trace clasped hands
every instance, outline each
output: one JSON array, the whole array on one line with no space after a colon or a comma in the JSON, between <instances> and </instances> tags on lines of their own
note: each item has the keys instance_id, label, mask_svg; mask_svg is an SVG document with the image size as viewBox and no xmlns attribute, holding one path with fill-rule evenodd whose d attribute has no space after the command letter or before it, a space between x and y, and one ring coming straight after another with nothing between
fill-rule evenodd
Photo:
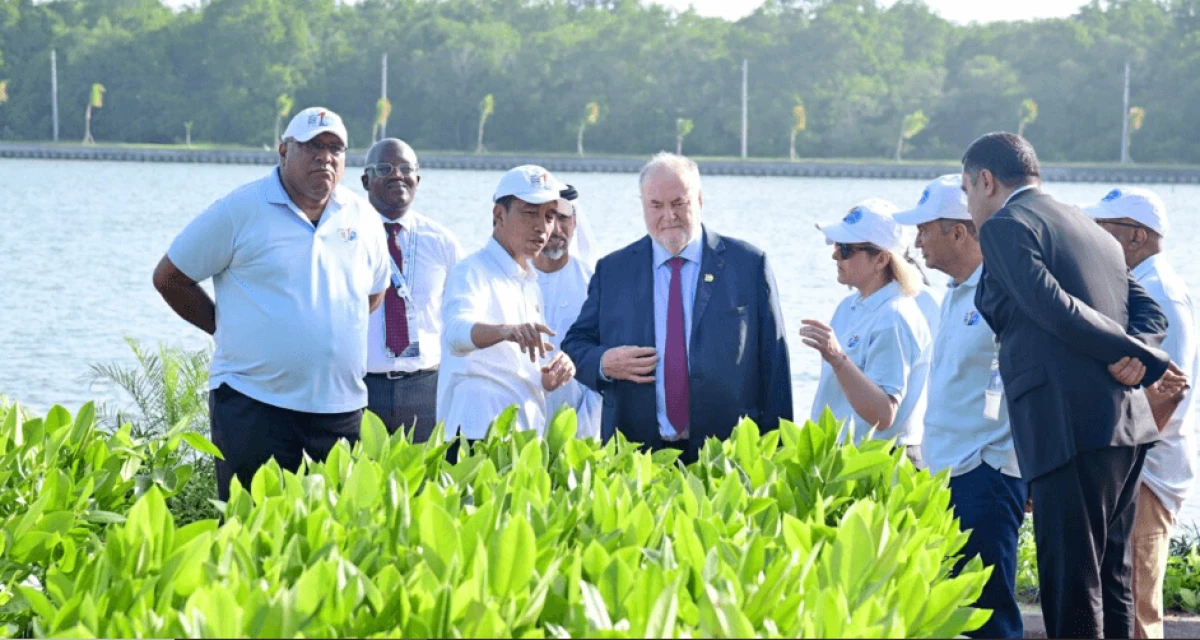
<instances>
[{"instance_id":1,"label":"clasped hands","mask_svg":"<svg viewBox=\"0 0 1200 640\"><path fill-rule=\"evenodd\" d=\"M1169 363L1168 369L1161 379L1146 388L1148 395L1170 398L1181 396L1190 386L1189 380L1180 368L1174 363ZM1118 361L1108 366L1109 373L1118 382L1127 386L1136 386L1142 382L1147 370L1144 364L1140 360L1130 357L1125 357Z\"/></svg>"},{"instance_id":2,"label":"clasped hands","mask_svg":"<svg viewBox=\"0 0 1200 640\"><path fill-rule=\"evenodd\" d=\"M555 350L553 346L542 339L542 335L555 336L555 332L541 323L526 323L513 325L505 325L502 331L503 340L517 344L522 353L527 353L533 363ZM560 351L552 356L549 362L541 368L543 388L548 392L559 389L573 379L576 371L575 366L570 357Z\"/></svg>"}]
</instances>

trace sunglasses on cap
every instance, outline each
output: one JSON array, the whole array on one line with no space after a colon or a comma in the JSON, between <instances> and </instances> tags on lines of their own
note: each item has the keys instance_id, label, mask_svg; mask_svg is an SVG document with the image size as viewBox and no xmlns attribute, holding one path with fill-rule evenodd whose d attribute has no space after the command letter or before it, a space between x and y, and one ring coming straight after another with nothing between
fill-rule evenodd
<instances>
[{"instance_id":1,"label":"sunglasses on cap","mask_svg":"<svg viewBox=\"0 0 1200 640\"><path fill-rule=\"evenodd\" d=\"M848 260L857 252L862 251L866 251L873 254L877 253L881 250L869 243L859 244L835 243L835 248L838 252L840 259L844 260Z\"/></svg>"}]
</instances>

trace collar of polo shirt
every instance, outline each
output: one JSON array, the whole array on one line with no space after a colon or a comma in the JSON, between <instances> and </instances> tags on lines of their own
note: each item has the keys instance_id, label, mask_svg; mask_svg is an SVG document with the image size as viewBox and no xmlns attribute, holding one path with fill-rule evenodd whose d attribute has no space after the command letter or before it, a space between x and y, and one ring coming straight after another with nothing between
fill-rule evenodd
<instances>
[{"instance_id":1,"label":"collar of polo shirt","mask_svg":"<svg viewBox=\"0 0 1200 640\"><path fill-rule=\"evenodd\" d=\"M900 287L898 282L892 281L869 296L864 298L860 296L856 301L854 306L857 307L861 306L871 311L875 311L887 301L901 294Z\"/></svg>"},{"instance_id":2,"label":"collar of polo shirt","mask_svg":"<svg viewBox=\"0 0 1200 640\"><path fill-rule=\"evenodd\" d=\"M537 279L536 271L531 267L527 269L522 268L520 265L496 239L490 237L485 247L486 253L494 260L501 270L504 275L516 279Z\"/></svg>"}]
</instances>

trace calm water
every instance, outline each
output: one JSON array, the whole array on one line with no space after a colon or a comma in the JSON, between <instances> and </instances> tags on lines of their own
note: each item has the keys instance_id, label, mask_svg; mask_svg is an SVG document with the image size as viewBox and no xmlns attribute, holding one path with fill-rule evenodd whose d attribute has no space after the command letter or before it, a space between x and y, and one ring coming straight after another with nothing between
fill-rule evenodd
<instances>
[{"instance_id":1,"label":"calm water","mask_svg":"<svg viewBox=\"0 0 1200 640\"><path fill-rule=\"evenodd\" d=\"M259 166L105 163L0 159L0 196L9 218L0 231L0 392L42 411L57 402L73 410L91 398L119 404L128 401L112 389L91 388L83 381L90 362L133 362L123 337L195 348L211 344L208 337L173 315L150 285L151 272L172 239L194 215L233 188L264 175L269 169ZM828 319L848 290L836 283L830 252L813 223L837 219L858 200L875 195L909 207L918 197L924 182L716 176L705 178L705 222L723 233L745 239L764 249L772 259L789 332L794 335L802 318ZM490 197L499 173L426 170L416 207L451 228L469 252L483 245L490 232ZM644 235L635 176L622 174L559 174L578 188L602 250L614 250ZM1194 246L1200 236L1200 186L1161 186L1157 188L1174 216L1172 247ZM798 417L808 414L819 373L819 358L793 338L793 386ZM1064 201L1090 203L1104 195L1109 185L1052 183L1046 188ZM1187 281L1200 288L1200 265L1179 251L1173 263ZM1183 520L1200 524L1200 496L1192 495ZM347 184L359 191L358 170L350 169ZM930 276L939 285L946 281L939 273Z\"/></svg>"}]
</instances>

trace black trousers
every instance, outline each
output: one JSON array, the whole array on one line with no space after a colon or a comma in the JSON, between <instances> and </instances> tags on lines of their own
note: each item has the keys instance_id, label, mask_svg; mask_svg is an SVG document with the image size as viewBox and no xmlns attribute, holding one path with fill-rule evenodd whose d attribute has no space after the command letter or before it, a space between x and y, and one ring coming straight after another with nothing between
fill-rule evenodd
<instances>
[{"instance_id":1,"label":"black trousers","mask_svg":"<svg viewBox=\"0 0 1200 640\"><path fill-rule=\"evenodd\" d=\"M391 434L402 427L412 435L413 442L420 443L428 441L436 423L436 401L438 373L435 369L415 373L397 378L390 378L383 374L368 374L364 379L368 392L368 409L381 419Z\"/></svg>"},{"instance_id":2,"label":"black trousers","mask_svg":"<svg viewBox=\"0 0 1200 640\"><path fill-rule=\"evenodd\" d=\"M1033 518L1036 540L1041 602L1047 636L1053 638L1128 638L1132 636L1135 611L1132 590L1132 548L1130 540L1135 518L1141 473L1148 445L1132 447L1115 447L1080 453L1064 466L1032 480L1030 487L1034 505Z\"/></svg>"},{"instance_id":3,"label":"black trousers","mask_svg":"<svg viewBox=\"0 0 1200 640\"><path fill-rule=\"evenodd\" d=\"M219 500L228 501L232 478L236 476L244 488L248 489L255 473L273 457L281 468L292 471L299 470L305 453L314 460L324 460L339 438L357 443L363 414L362 409L345 413L321 414L294 411L262 403L223 384L210 393L210 416L213 442L226 458L215 462Z\"/></svg>"}]
</instances>

